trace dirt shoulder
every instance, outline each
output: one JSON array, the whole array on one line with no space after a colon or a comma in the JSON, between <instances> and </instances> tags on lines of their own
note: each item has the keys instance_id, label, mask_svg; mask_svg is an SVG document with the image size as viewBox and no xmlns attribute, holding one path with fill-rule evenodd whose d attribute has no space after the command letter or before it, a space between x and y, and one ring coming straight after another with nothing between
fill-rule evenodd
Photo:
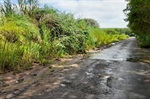
<instances>
[{"instance_id":1,"label":"dirt shoulder","mask_svg":"<svg viewBox=\"0 0 150 99\"><path fill-rule=\"evenodd\" d=\"M56 88L56 85L60 83L55 81L58 81L58 79L62 79L62 75L63 76L65 72L70 71L72 71L79 68L76 64L81 61L88 56L82 55L77 55L69 58L54 59L52 64L50 64L46 66L42 66L36 63L34 63L30 70L25 71L20 73L15 74L12 72L11 72L4 74L0 75L0 99L7 98L12 98L18 96L22 94L21 98L33 95L35 95L38 93L42 93L46 91L50 91L47 89L52 89Z\"/></svg>"}]
</instances>

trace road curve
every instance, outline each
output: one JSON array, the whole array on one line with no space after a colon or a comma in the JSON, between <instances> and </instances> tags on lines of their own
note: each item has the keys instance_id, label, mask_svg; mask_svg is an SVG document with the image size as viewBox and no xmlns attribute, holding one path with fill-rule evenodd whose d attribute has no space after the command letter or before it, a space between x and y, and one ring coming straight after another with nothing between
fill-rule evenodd
<instances>
[{"instance_id":1,"label":"road curve","mask_svg":"<svg viewBox=\"0 0 150 99\"><path fill-rule=\"evenodd\" d=\"M72 71L66 75L58 86L58 87L52 90L42 94L38 95L38 94L24 99L150 99L150 64L145 63L141 62L137 62L126 61L137 54L135 53L139 53L137 49L136 42L135 38L130 38L121 42L116 45L94 54L89 58L81 61L77 64L73 64L78 66L75 67L81 67L75 71Z\"/></svg>"}]
</instances>

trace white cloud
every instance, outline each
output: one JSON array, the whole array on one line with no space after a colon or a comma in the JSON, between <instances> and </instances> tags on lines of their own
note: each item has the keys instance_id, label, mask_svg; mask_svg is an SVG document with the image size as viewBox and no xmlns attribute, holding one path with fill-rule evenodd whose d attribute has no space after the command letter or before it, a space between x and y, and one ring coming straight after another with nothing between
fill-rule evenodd
<instances>
[{"instance_id":1,"label":"white cloud","mask_svg":"<svg viewBox=\"0 0 150 99\"><path fill-rule=\"evenodd\" d=\"M92 18L98 21L101 27L126 27L126 24L123 19L125 18L125 16L122 10L126 8L126 5L125 0L48 0L39 0L41 4L48 4L54 6L54 7L59 9L59 10L68 12L75 13L75 17L77 18L81 17L82 18Z\"/></svg>"}]
</instances>

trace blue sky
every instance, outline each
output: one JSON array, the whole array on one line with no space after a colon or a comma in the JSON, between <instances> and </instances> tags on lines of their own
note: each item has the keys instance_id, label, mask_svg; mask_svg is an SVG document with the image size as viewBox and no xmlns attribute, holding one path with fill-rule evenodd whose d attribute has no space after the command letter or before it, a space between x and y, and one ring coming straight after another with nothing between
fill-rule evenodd
<instances>
[{"instance_id":1,"label":"blue sky","mask_svg":"<svg viewBox=\"0 0 150 99\"><path fill-rule=\"evenodd\" d=\"M126 27L127 23L123 20L126 18L122 10L126 8L126 4L125 0L39 0L39 1L41 5L46 4L47 4L56 8L61 11L63 11L70 12L75 14L75 18L92 18L96 20L97 20L100 25L100 27L104 28L119 27ZM16 2L16 0L11 0L12 2ZM0 0L1 3L4 0Z\"/></svg>"}]
</instances>

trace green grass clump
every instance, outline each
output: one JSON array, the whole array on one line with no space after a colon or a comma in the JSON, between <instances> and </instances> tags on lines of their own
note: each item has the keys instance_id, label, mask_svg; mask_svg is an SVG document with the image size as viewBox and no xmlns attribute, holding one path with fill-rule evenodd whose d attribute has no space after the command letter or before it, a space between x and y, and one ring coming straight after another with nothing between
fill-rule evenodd
<instances>
[{"instance_id":1,"label":"green grass clump","mask_svg":"<svg viewBox=\"0 0 150 99\"><path fill-rule=\"evenodd\" d=\"M20 50L19 50L17 45L15 44L7 43L9 42L0 41L0 70L3 71L15 70L19 68L19 66L18 66L20 62L21 58L23 52Z\"/></svg>"},{"instance_id":2,"label":"green grass clump","mask_svg":"<svg viewBox=\"0 0 150 99\"><path fill-rule=\"evenodd\" d=\"M1 22L0 25L0 45L1 43L0 50L0 68L2 71L9 70L7 71L13 70L15 71L20 70L26 67L26 66L34 61L38 61L39 57L39 50L40 48L39 43L41 42L41 38L38 27L35 27L37 26L30 22L29 21L29 20L24 17L18 15L14 15L16 16L3 17Z\"/></svg>"}]
</instances>

